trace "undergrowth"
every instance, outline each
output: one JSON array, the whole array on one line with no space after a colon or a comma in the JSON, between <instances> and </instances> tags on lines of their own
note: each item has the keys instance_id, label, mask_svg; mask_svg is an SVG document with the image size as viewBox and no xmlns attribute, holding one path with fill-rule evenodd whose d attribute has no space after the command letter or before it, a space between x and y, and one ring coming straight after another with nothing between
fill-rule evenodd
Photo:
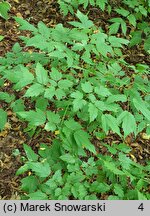
<instances>
[{"instance_id":1,"label":"undergrowth","mask_svg":"<svg viewBox=\"0 0 150 216\"><path fill-rule=\"evenodd\" d=\"M138 63L132 66L124 60L122 51L126 48L142 43L147 54L150 52L150 28L146 18L149 12L150 1L125 1L118 8L107 1L78 1L58 1L65 16L70 12L76 15L76 21L67 22L71 26L67 28L58 23L54 28L48 28L43 22L39 22L37 28L21 18L15 17L20 30L30 30L30 37L20 36L25 45L21 47L18 42L13 46L12 51L7 53L5 57L0 57L0 86L2 90L6 82L11 82L13 93L0 91L0 100L5 102L19 119L28 123L27 127L24 132L28 133L31 138L36 133L41 133L45 131L53 135L51 144L47 143L41 143L37 154L28 145L24 144L26 155L23 166L17 171L16 175L29 174L21 179L21 188L24 193L22 199L120 199L124 200L135 199L149 199L150 195L148 190L150 179L150 160L145 161L145 166L135 162L130 157L131 148L124 142L130 134L135 139L143 130L148 137L150 133L150 83L148 77L150 71L149 65ZM84 9L91 5L109 13L114 10L119 16L109 20L109 32L105 32L101 27L95 26L93 21L89 20L87 15L80 11L78 7L83 4ZM7 121L7 110L0 108L0 129L3 130ZM119 143L110 145L103 141L111 133L118 137ZM127 37L128 25L132 26L131 31L131 39ZM28 108L27 102L32 103L32 108ZM106 152L102 153L102 148L107 148ZM122 37L116 36L121 31ZM93 139L98 143L94 145ZM24 52L24 47L29 50ZM144 16L146 21L142 21Z\"/></svg>"}]
</instances>

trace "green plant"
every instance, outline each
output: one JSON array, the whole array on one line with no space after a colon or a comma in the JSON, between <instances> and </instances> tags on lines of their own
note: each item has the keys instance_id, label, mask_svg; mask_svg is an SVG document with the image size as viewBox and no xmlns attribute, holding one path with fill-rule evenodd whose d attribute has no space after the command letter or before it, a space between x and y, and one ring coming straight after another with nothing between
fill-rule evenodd
<instances>
[{"instance_id":1,"label":"green plant","mask_svg":"<svg viewBox=\"0 0 150 216\"><path fill-rule=\"evenodd\" d=\"M103 145L108 148L108 155L99 154L93 157L89 157L88 160L83 161L76 156L65 152L58 139L55 139L51 147L50 147L45 144L41 144L38 154L34 153L31 148L26 145L24 147L27 157L25 164L17 171L17 175L23 174L28 172L30 174L21 180L21 188L27 195L22 197L25 199L47 199L56 200L71 199L82 199L86 200L91 199L101 199L101 196L107 196L109 200L120 199L124 200L129 199L149 199L149 195L147 188L149 181L150 169L149 165L144 167L132 161L126 154L130 152L130 148L123 144L110 146L105 144Z\"/></svg>"},{"instance_id":2,"label":"green plant","mask_svg":"<svg viewBox=\"0 0 150 216\"><path fill-rule=\"evenodd\" d=\"M22 174L29 171L28 176L22 179L22 190L28 195L22 198L32 199L68 199L72 197L75 199L100 199L102 194L107 194L108 199L149 199L147 188L149 179L149 161L147 166L143 166L133 162L127 154L131 151L125 144L115 145L111 146L104 144L108 151L108 155L102 155L99 148L97 150L92 141L92 138L103 140L110 132L119 137L124 143L126 138L132 134L133 140L141 132L145 130L146 134L150 135L150 107L149 103L150 83L148 79L149 70L149 66L145 64L130 65L122 59L122 49L131 42L125 38L119 38L114 35L108 35L100 28L96 27L92 21L88 19L88 16L77 10L76 16L78 20L69 22L71 28L65 28L62 24L58 24L53 28L49 28L42 22L38 22L37 28L21 18L16 17L15 19L20 25L20 30L28 30L32 33L30 37L20 37L24 42L26 47L36 48L39 52L23 52L21 47L17 42L13 47L12 52L7 53L5 57L0 57L0 85L2 89L6 80L11 83L14 94L11 95L6 92L0 92L0 99L6 103L13 111L21 121L25 121L29 124L25 130L31 137L36 133L44 131L52 133L55 138L52 141L52 145L41 144L38 154L35 154L29 146L24 145L27 158L25 165L18 170L17 175ZM7 120L6 111L0 109L2 120L0 126L2 131ZM26 101L31 102L31 109L26 105ZM127 76L130 72L131 76Z\"/></svg>"},{"instance_id":3,"label":"green plant","mask_svg":"<svg viewBox=\"0 0 150 216\"><path fill-rule=\"evenodd\" d=\"M1 17L7 20L9 18L8 13L10 9L11 5L10 7L10 4L6 1L7 2L3 1L1 2L0 3L0 17Z\"/></svg>"}]
</instances>

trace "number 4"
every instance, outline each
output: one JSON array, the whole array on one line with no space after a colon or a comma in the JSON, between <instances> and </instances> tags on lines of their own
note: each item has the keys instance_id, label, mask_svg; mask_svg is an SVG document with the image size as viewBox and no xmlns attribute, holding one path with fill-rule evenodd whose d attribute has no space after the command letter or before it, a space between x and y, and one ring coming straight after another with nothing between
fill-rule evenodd
<instances>
[{"instance_id":1,"label":"number 4","mask_svg":"<svg viewBox=\"0 0 150 216\"><path fill-rule=\"evenodd\" d=\"M139 210L143 211L144 210L143 203L141 203L138 208Z\"/></svg>"}]
</instances>

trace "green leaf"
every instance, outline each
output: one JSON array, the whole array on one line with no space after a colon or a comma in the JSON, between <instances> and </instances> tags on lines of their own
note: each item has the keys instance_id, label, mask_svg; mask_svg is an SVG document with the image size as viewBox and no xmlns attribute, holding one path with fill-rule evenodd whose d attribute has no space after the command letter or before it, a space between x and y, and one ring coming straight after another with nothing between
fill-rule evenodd
<instances>
[{"instance_id":1,"label":"green leaf","mask_svg":"<svg viewBox=\"0 0 150 216\"><path fill-rule=\"evenodd\" d=\"M2 131L4 128L7 121L7 113L2 109L0 109L0 130Z\"/></svg>"},{"instance_id":2,"label":"green leaf","mask_svg":"<svg viewBox=\"0 0 150 216\"><path fill-rule=\"evenodd\" d=\"M109 114L106 114L102 115L102 127L104 130L106 134L108 131L108 127L112 129L112 131L116 133L120 136L121 136L117 121L117 119L111 115Z\"/></svg>"},{"instance_id":3,"label":"green leaf","mask_svg":"<svg viewBox=\"0 0 150 216\"><path fill-rule=\"evenodd\" d=\"M29 161L37 161L38 159L38 155L34 153L34 152L31 147L25 144L23 144L24 149L27 157Z\"/></svg>"},{"instance_id":4,"label":"green leaf","mask_svg":"<svg viewBox=\"0 0 150 216\"><path fill-rule=\"evenodd\" d=\"M73 130L77 130L81 129L81 125L73 119L71 117L70 119L64 122L65 126L69 129Z\"/></svg>"},{"instance_id":5,"label":"green leaf","mask_svg":"<svg viewBox=\"0 0 150 216\"><path fill-rule=\"evenodd\" d=\"M34 46L36 48L43 50L47 50L48 46L49 45L44 36L40 35L35 35L34 37L27 39L26 44L26 46Z\"/></svg>"},{"instance_id":6,"label":"green leaf","mask_svg":"<svg viewBox=\"0 0 150 216\"><path fill-rule=\"evenodd\" d=\"M109 39L110 44L114 47L122 47L122 44L126 45L130 42L127 40L122 38L118 38L115 36L110 36Z\"/></svg>"},{"instance_id":7,"label":"green leaf","mask_svg":"<svg viewBox=\"0 0 150 216\"><path fill-rule=\"evenodd\" d=\"M96 151L94 145L90 143L92 142L89 141L89 137L88 133L82 130L78 130L74 132L74 138L76 142L79 147L85 148L91 152L95 154L96 154Z\"/></svg>"},{"instance_id":8,"label":"green leaf","mask_svg":"<svg viewBox=\"0 0 150 216\"><path fill-rule=\"evenodd\" d=\"M98 110L96 106L94 104L90 103L88 104L88 108L89 106L88 111L90 115L90 122L94 121L98 115Z\"/></svg>"},{"instance_id":9,"label":"green leaf","mask_svg":"<svg viewBox=\"0 0 150 216\"><path fill-rule=\"evenodd\" d=\"M84 92L87 93L91 93L93 91L93 87L90 82L84 82L86 83L81 83L81 87Z\"/></svg>"},{"instance_id":10,"label":"green leaf","mask_svg":"<svg viewBox=\"0 0 150 216\"><path fill-rule=\"evenodd\" d=\"M55 87L51 86L50 87L46 89L44 94L44 98L50 99L51 100L55 94Z\"/></svg>"},{"instance_id":11,"label":"green leaf","mask_svg":"<svg viewBox=\"0 0 150 216\"><path fill-rule=\"evenodd\" d=\"M96 87L94 88L94 92L98 95L105 97L112 95L112 94L109 89L103 86L99 86L101 87Z\"/></svg>"},{"instance_id":12,"label":"green leaf","mask_svg":"<svg viewBox=\"0 0 150 216\"><path fill-rule=\"evenodd\" d=\"M37 63L36 67L36 71L34 72L36 72L36 76L37 80L40 84L46 85L48 82L48 77L47 72L44 68L40 63Z\"/></svg>"},{"instance_id":13,"label":"green leaf","mask_svg":"<svg viewBox=\"0 0 150 216\"><path fill-rule=\"evenodd\" d=\"M121 24L117 22L112 24L109 26L109 34L111 35L112 34L116 34L118 32L120 25Z\"/></svg>"},{"instance_id":14,"label":"green leaf","mask_svg":"<svg viewBox=\"0 0 150 216\"><path fill-rule=\"evenodd\" d=\"M108 198L108 200L119 200L121 199L117 196L110 195Z\"/></svg>"},{"instance_id":15,"label":"green leaf","mask_svg":"<svg viewBox=\"0 0 150 216\"><path fill-rule=\"evenodd\" d=\"M126 95L120 94L116 94L118 95L111 95L107 98L107 102L110 103L121 101L122 102L126 102L127 100L127 99Z\"/></svg>"},{"instance_id":16,"label":"green leaf","mask_svg":"<svg viewBox=\"0 0 150 216\"><path fill-rule=\"evenodd\" d=\"M124 154L120 152L119 155L119 159L120 163L123 168L123 169L127 170L130 169L130 166L132 162L130 158L129 158Z\"/></svg>"},{"instance_id":17,"label":"green leaf","mask_svg":"<svg viewBox=\"0 0 150 216\"><path fill-rule=\"evenodd\" d=\"M8 79L14 83L16 83L14 87L16 91L17 90L20 90L27 85L32 83L34 79L34 78L33 74L29 72L29 70L25 67L21 65L19 66L14 70L12 71L6 71L5 75L3 76Z\"/></svg>"},{"instance_id":18,"label":"green leaf","mask_svg":"<svg viewBox=\"0 0 150 216\"><path fill-rule=\"evenodd\" d=\"M4 36L0 35L0 40L1 42L4 38Z\"/></svg>"},{"instance_id":19,"label":"green leaf","mask_svg":"<svg viewBox=\"0 0 150 216\"><path fill-rule=\"evenodd\" d=\"M100 193L105 193L109 191L110 190L110 186L109 185L105 183L101 183L97 181L96 181L92 183L90 187L90 192L92 192L97 193L95 192Z\"/></svg>"},{"instance_id":20,"label":"green leaf","mask_svg":"<svg viewBox=\"0 0 150 216\"><path fill-rule=\"evenodd\" d=\"M87 102L85 100L81 99L77 99L73 100L73 111L76 112L79 110L80 110L85 106Z\"/></svg>"},{"instance_id":21,"label":"green leaf","mask_svg":"<svg viewBox=\"0 0 150 216\"><path fill-rule=\"evenodd\" d=\"M67 89L71 87L72 87L73 83L72 81L66 79L64 80L60 80L58 83L58 87L62 89Z\"/></svg>"},{"instance_id":22,"label":"green leaf","mask_svg":"<svg viewBox=\"0 0 150 216\"><path fill-rule=\"evenodd\" d=\"M129 11L124 9L125 8L120 7L122 8L119 8L115 9L116 12L121 15L125 17L127 17L129 15Z\"/></svg>"},{"instance_id":23,"label":"green leaf","mask_svg":"<svg viewBox=\"0 0 150 216\"><path fill-rule=\"evenodd\" d=\"M31 193L28 195L31 201L32 200L48 200L48 198L46 194L39 190L35 191L37 192Z\"/></svg>"},{"instance_id":24,"label":"green leaf","mask_svg":"<svg viewBox=\"0 0 150 216\"><path fill-rule=\"evenodd\" d=\"M29 122L31 125L36 126L43 125L45 123L46 119L45 113L39 109L36 110L38 111L31 111L33 110L22 112L17 112L18 115L22 118Z\"/></svg>"},{"instance_id":25,"label":"green leaf","mask_svg":"<svg viewBox=\"0 0 150 216\"><path fill-rule=\"evenodd\" d=\"M139 191L137 191L138 195L138 200L147 200L146 196L142 193Z\"/></svg>"},{"instance_id":26,"label":"green leaf","mask_svg":"<svg viewBox=\"0 0 150 216\"><path fill-rule=\"evenodd\" d=\"M146 51L150 51L150 35L144 42L144 50Z\"/></svg>"},{"instance_id":27,"label":"green leaf","mask_svg":"<svg viewBox=\"0 0 150 216\"><path fill-rule=\"evenodd\" d=\"M85 15L78 10L77 9L77 14L76 15L79 19L81 22L82 23L74 21L68 22L70 24L74 26L83 29L81 28L86 29L91 28L93 25L93 23L90 19L89 21L87 15Z\"/></svg>"},{"instance_id":28,"label":"green leaf","mask_svg":"<svg viewBox=\"0 0 150 216\"><path fill-rule=\"evenodd\" d=\"M132 38L131 38L129 46L132 47L132 46L140 44L142 41L142 31L136 31L131 34L132 36Z\"/></svg>"},{"instance_id":29,"label":"green leaf","mask_svg":"<svg viewBox=\"0 0 150 216\"><path fill-rule=\"evenodd\" d=\"M123 172L116 167L116 165L111 162L105 161L104 162L104 166L109 170L115 174L118 175L125 175L124 172Z\"/></svg>"},{"instance_id":30,"label":"green leaf","mask_svg":"<svg viewBox=\"0 0 150 216\"><path fill-rule=\"evenodd\" d=\"M10 9L11 5L7 2L2 1L1 3L0 1L0 16L5 19L7 20L9 18L8 13L8 12Z\"/></svg>"},{"instance_id":31,"label":"green leaf","mask_svg":"<svg viewBox=\"0 0 150 216\"><path fill-rule=\"evenodd\" d=\"M72 98L81 99L83 98L83 93L79 92L81 91L76 91L72 93L71 92L71 96Z\"/></svg>"},{"instance_id":32,"label":"green leaf","mask_svg":"<svg viewBox=\"0 0 150 216\"><path fill-rule=\"evenodd\" d=\"M38 184L38 179L34 176L28 176L22 179L21 180L22 186L21 184L21 189L29 193L30 193L34 192L37 188L39 183Z\"/></svg>"},{"instance_id":33,"label":"green leaf","mask_svg":"<svg viewBox=\"0 0 150 216\"><path fill-rule=\"evenodd\" d=\"M139 111L150 121L150 109L149 111L145 104L144 101L140 101L140 102L135 98L134 97L133 101L135 108Z\"/></svg>"},{"instance_id":34,"label":"green leaf","mask_svg":"<svg viewBox=\"0 0 150 216\"><path fill-rule=\"evenodd\" d=\"M39 22L38 23L38 29L39 33L43 35L46 39L49 39L51 31L50 28L49 28L41 21Z\"/></svg>"},{"instance_id":35,"label":"green leaf","mask_svg":"<svg viewBox=\"0 0 150 216\"><path fill-rule=\"evenodd\" d=\"M48 131L52 131L56 130L56 126L60 123L61 120L59 115L54 113L55 112L47 111L48 124L47 122L44 129Z\"/></svg>"},{"instance_id":36,"label":"green leaf","mask_svg":"<svg viewBox=\"0 0 150 216\"><path fill-rule=\"evenodd\" d=\"M23 174L27 171L29 170L29 168L28 164L25 164L19 168L16 173L17 176Z\"/></svg>"},{"instance_id":37,"label":"green leaf","mask_svg":"<svg viewBox=\"0 0 150 216\"><path fill-rule=\"evenodd\" d=\"M114 184L114 190L115 194L119 196L121 198L125 197L124 196L124 192L122 186L118 184Z\"/></svg>"},{"instance_id":38,"label":"green leaf","mask_svg":"<svg viewBox=\"0 0 150 216\"><path fill-rule=\"evenodd\" d=\"M128 19L130 24L134 26L135 28L136 26L136 19L134 15L132 14L131 14L127 17Z\"/></svg>"},{"instance_id":39,"label":"green leaf","mask_svg":"<svg viewBox=\"0 0 150 216\"><path fill-rule=\"evenodd\" d=\"M37 176L45 178L49 176L51 172L50 166L48 162L46 161L42 161L44 162L28 162L29 167Z\"/></svg>"},{"instance_id":40,"label":"green leaf","mask_svg":"<svg viewBox=\"0 0 150 216\"><path fill-rule=\"evenodd\" d=\"M62 74L55 68L53 67L51 68L52 72L50 74L51 78L56 81L60 80L62 78Z\"/></svg>"},{"instance_id":41,"label":"green leaf","mask_svg":"<svg viewBox=\"0 0 150 216\"><path fill-rule=\"evenodd\" d=\"M7 103L9 103L15 99L15 96L13 95L11 95L6 92L0 92L0 100L3 100Z\"/></svg>"},{"instance_id":42,"label":"green leaf","mask_svg":"<svg viewBox=\"0 0 150 216\"><path fill-rule=\"evenodd\" d=\"M61 156L60 155L60 159L68 163L69 165L69 163L74 164L76 160L75 159L72 155L68 154L66 154Z\"/></svg>"},{"instance_id":43,"label":"green leaf","mask_svg":"<svg viewBox=\"0 0 150 216\"><path fill-rule=\"evenodd\" d=\"M26 92L24 96L27 97L32 97L37 96L43 93L45 89L44 89L43 85L39 84L40 83L36 83L31 86L29 88Z\"/></svg>"},{"instance_id":44,"label":"green leaf","mask_svg":"<svg viewBox=\"0 0 150 216\"><path fill-rule=\"evenodd\" d=\"M122 121L122 126L124 134L124 138L128 136L130 133L134 132L135 136L136 134L136 127L137 127L136 123L135 118L131 113L127 111L123 111L120 115L117 120L118 122Z\"/></svg>"},{"instance_id":45,"label":"green leaf","mask_svg":"<svg viewBox=\"0 0 150 216\"><path fill-rule=\"evenodd\" d=\"M15 19L17 22L17 24L18 22L20 26L19 29L21 30L25 30L32 31L35 35L38 31L37 28L36 28L31 24L29 23L25 20L21 18L17 17L15 17Z\"/></svg>"}]
</instances>

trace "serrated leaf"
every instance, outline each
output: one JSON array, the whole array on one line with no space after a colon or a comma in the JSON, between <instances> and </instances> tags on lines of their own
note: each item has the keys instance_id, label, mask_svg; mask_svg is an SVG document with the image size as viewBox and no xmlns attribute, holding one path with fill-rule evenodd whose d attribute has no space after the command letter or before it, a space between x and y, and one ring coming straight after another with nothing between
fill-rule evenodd
<instances>
[{"instance_id":1,"label":"serrated leaf","mask_svg":"<svg viewBox=\"0 0 150 216\"><path fill-rule=\"evenodd\" d=\"M132 14L131 14L127 17L128 19L130 24L134 26L135 28L136 26L136 19L134 15Z\"/></svg>"},{"instance_id":2,"label":"serrated leaf","mask_svg":"<svg viewBox=\"0 0 150 216\"><path fill-rule=\"evenodd\" d=\"M109 191L110 190L110 186L109 185L105 183L101 183L97 181L96 181L92 183L90 187L90 192L94 192L95 194L95 192L100 193L105 193Z\"/></svg>"},{"instance_id":3,"label":"serrated leaf","mask_svg":"<svg viewBox=\"0 0 150 216\"><path fill-rule=\"evenodd\" d=\"M114 190L115 194L119 196L121 198L125 197L124 196L124 192L122 186L118 184L114 184Z\"/></svg>"},{"instance_id":4,"label":"serrated leaf","mask_svg":"<svg viewBox=\"0 0 150 216\"><path fill-rule=\"evenodd\" d=\"M98 115L98 110L96 106L94 104L90 103L89 102L88 108L89 106L88 110L90 117L90 122L94 121Z\"/></svg>"},{"instance_id":5,"label":"serrated leaf","mask_svg":"<svg viewBox=\"0 0 150 216\"><path fill-rule=\"evenodd\" d=\"M4 128L7 121L7 113L2 109L0 109L0 130L2 131Z\"/></svg>"},{"instance_id":6,"label":"serrated leaf","mask_svg":"<svg viewBox=\"0 0 150 216\"><path fill-rule=\"evenodd\" d=\"M105 97L112 95L112 94L109 89L103 86L99 86L101 87L96 87L94 88L94 92L99 95Z\"/></svg>"},{"instance_id":7,"label":"serrated leaf","mask_svg":"<svg viewBox=\"0 0 150 216\"><path fill-rule=\"evenodd\" d=\"M111 35L112 34L116 34L118 32L120 25L121 24L117 22L112 24L109 26L109 34Z\"/></svg>"},{"instance_id":8,"label":"serrated leaf","mask_svg":"<svg viewBox=\"0 0 150 216\"><path fill-rule=\"evenodd\" d=\"M29 161L37 161L38 159L38 155L34 153L34 152L31 147L25 144L23 144L24 149L27 157Z\"/></svg>"},{"instance_id":9,"label":"serrated leaf","mask_svg":"<svg viewBox=\"0 0 150 216\"><path fill-rule=\"evenodd\" d=\"M25 164L19 168L16 173L17 176L23 174L27 171L29 170L29 168L28 164Z\"/></svg>"},{"instance_id":10,"label":"serrated leaf","mask_svg":"<svg viewBox=\"0 0 150 216\"><path fill-rule=\"evenodd\" d=\"M43 85L39 84L40 83L36 83L31 86L29 88L26 92L24 96L27 97L32 97L37 96L43 93L45 89L44 89Z\"/></svg>"},{"instance_id":11,"label":"serrated leaf","mask_svg":"<svg viewBox=\"0 0 150 216\"><path fill-rule=\"evenodd\" d=\"M70 129L73 130L77 130L81 129L81 125L73 119L71 117L70 119L64 122L65 126Z\"/></svg>"},{"instance_id":12,"label":"serrated leaf","mask_svg":"<svg viewBox=\"0 0 150 216\"><path fill-rule=\"evenodd\" d=\"M146 196L142 193L139 191L137 191L138 195L138 200L147 200Z\"/></svg>"},{"instance_id":13,"label":"serrated leaf","mask_svg":"<svg viewBox=\"0 0 150 216\"><path fill-rule=\"evenodd\" d=\"M31 111L33 110L22 112L17 112L18 115L22 118L29 122L31 125L36 126L43 125L45 123L46 119L46 117L44 112L38 109L36 110L38 111Z\"/></svg>"},{"instance_id":14,"label":"serrated leaf","mask_svg":"<svg viewBox=\"0 0 150 216\"><path fill-rule=\"evenodd\" d=\"M79 147L85 148L91 152L95 154L96 154L96 151L94 145L90 143L92 142L89 141L89 136L87 132L86 134L86 132L82 130L78 130L74 132L74 138L76 142Z\"/></svg>"},{"instance_id":15,"label":"serrated leaf","mask_svg":"<svg viewBox=\"0 0 150 216\"><path fill-rule=\"evenodd\" d=\"M56 125L58 125L59 124L61 120L59 115L54 113L55 112L47 111L48 124L47 122L44 129L48 131L52 131L56 130Z\"/></svg>"},{"instance_id":16,"label":"serrated leaf","mask_svg":"<svg viewBox=\"0 0 150 216\"><path fill-rule=\"evenodd\" d=\"M20 25L19 29L21 30L25 30L32 31L35 35L38 31L37 28L36 28L31 24L25 20L21 18L17 17L15 17L15 20L18 21L16 22L20 24Z\"/></svg>"},{"instance_id":17,"label":"serrated leaf","mask_svg":"<svg viewBox=\"0 0 150 216\"><path fill-rule=\"evenodd\" d=\"M142 31L136 31L131 34L132 36L132 38L131 38L129 46L131 47L135 45L140 44L142 41Z\"/></svg>"},{"instance_id":18,"label":"serrated leaf","mask_svg":"<svg viewBox=\"0 0 150 216\"><path fill-rule=\"evenodd\" d=\"M130 158L129 158L124 154L120 152L119 154L119 158L118 158L122 167L124 168L122 169L128 170L129 169L132 162Z\"/></svg>"},{"instance_id":19,"label":"serrated leaf","mask_svg":"<svg viewBox=\"0 0 150 216\"><path fill-rule=\"evenodd\" d=\"M59 100L66 96L66 94L64 90L62 89L56 89L55 92L55 94L58 100Z\"/></svg>"},{"instance_id":20,"label":"serrated leaf","mask_svg":"<svg viewBox=\"0 0 150 216\"><path fill-rule=\"evenodd\" d=\"M114 10L121 15L126 17L127 16L129 15L129 11L124 9L125 8L120 7L122 8L118 8Z\"/></svg>"},{"instance_id":21,"label":"serrated leaf","mask_svg":"<svg viewBox=\"0 0 150 216\"><path fill-rule=\"evenodd\" d=\"M144 50L146 51L150 51L150 37L148 37L144 42Z\"/></svg>"},{"instance_id":22,"label":"serrated leaf","mask_svg":"<svg viewBox=\"0 0 150 216\"><path fill-rule=\"evenodd\" d=\"M120 94L116 94L118 95L111 95L107 98L107 102L110 103L121 101L122 102L126 102L127 100L127 99L126 95Z\"/></svg>"},{"instance_id":23,"label":"serrated leaf","mask_svg":"<svg viewBox=\"0 0 150 216\"><path fill-rule=\"evenodd\" d=\"M122 38L118 38L115 36L110 36L109 39L110 44L114 47L122 47L122 44L126 45L130 42L127 40Z\"/></svg>"},{"instance_id":24,"label":"serrated leaf","mask_svg":"<svg viewBox=\"0 0 150 216\"><path fill-rule=\"evenodd\" d=\"M40 63L37 63L35 73L36 71L36 75L37 81L41 84L46 85L48 82L48 76L47 72L44 68Z\"/></svg>"},{"instance_id":25,"label":"serrated leaf","mask_svg":"<svg viewBox=\"0 0 150 216\"><path fill-rule=\"evenodd\" d=\"M48 198L46 194L39 190L33 193L28 194L28 195L31 201L32 200L48 200Z\"/></svg>"},{"instance_id":26,"label":"serrated leaf","mask_svg":"<svg viewBox=\"0 0 150 216\"><path fill-rule=\"evenodd\" d=\"M50 74L51 78L56 81L60 80L62 78L62 74L55 68L53 67L51 68L52 72Z\"/></svg>"},{"instance_id":27,"label":"serrated leaf","mask_svg":"<svg viewBox=\"0 0 150 216\"><path fill-rule=\"evenodd\" d=\"M50 166L48 162L44 161L45 162L28 162L29 167L37 176L45 178L49 176L51 172Z\"/></svg>"},{"instance_id":28,"label":"serrated leaf","mask_svg":"<svg viewBox=\"0 0 150 216\"><path fill-rule=\"evenodd\" d=\"M70 154L67 154L60 156L60 159L68 163L69 165L69 163L74 164L75 162L75 158Z\"/></svg>"},{"instance_id":29,"label":"serrated leaf","mask_svg":"<svg viewBox=\"0 0 150 216\"><path fill-rule=\"evenodd\" d=\"M116 167L116 165L111 162L105 161L104 162L104 166L109 170L115 174L118 175L125 175L124 172L123 172Z\"/></svg>"},{"instance_id":30,"label":"serrated leaf","mask_svg":"<svg viewBox=\"0 0 150 216\"><path fill-rule=\"evenodd\" d=\"M112 131L116 133L120 136L121 136L117 121L117 119L111 115L109 114L106 114L102 115L102 127L104 130L106 134L108 131L108 127L111 128Z\"/></svg>"},{"instance_id":31,"label":"serrated leaf","mask_svg":"<svg viewBox=\"0 0 150 216\"><path fill-rule=\"evenodd\" d=\"M150 121L150 109L149 111L145 104L144 101L140 101L140 102L135 98L134 97L133 101L135 108L139 111Z\"/></svg>"},{"instance_id":32,"label":"serrated leaf","mask_svg":"<svg viewBox=\"0 0 150 216\"><path fill-rule=\"evenodd\" d=\"M34 192L37 188L39 184L38 181L38 179L34 176L28 176L22 179L21 180L22 186L21 184L21 189L29 193L30 193Z\"/></svg>"},{"instance_id":33,"label":"serrated leaf","mask_svg":"<svg viewBox=\"0 0 150 216\"><path fill-rule=\"evenodd\" d=\"M83 98L83 93L79 91L74 91L76 92L71 93L71 96L72 98L81 99Z\"/></svg>"},{"instance_id":34,"label":"serrated leaf","mask_svg":"<svg viewBox=\"0 0 150 216\"><path fill-rule=\"evenodd\" d=\"M40 35L36 35L33 37L28 39L26 43L26 46L34 46L36 48L40 48L38 49L44 50L48 48L48 44L49 45L44 36Z\"/></svg>"},{"instance_id":35,"label":"serrated leaf","mask_svg":"<svg viewBox=\"0 0 150 216\"><path fill-rule=\"evenodd\" d=\"M135 119L133 115L127 111L124 112L126 113L123 119L122 127L124 132L124 138L128 136L130 133L134 132L135 136L136 134L136 123Z\"/></svg>"},{"instance_id":36,"label":"serrated leaf","mask_svg":"<svg viewBox=\"0 0 150 216\"><path fill-rule=\"evenodd\" d=\"M55 94L55 87L51 86L50 87L46 89L44 94L44 98L51 99L52 99Z\"/></svg>"},{"instance_id":37,"label":"serrated leaf","mask_svg":"<svg viewBox=\"0 0 150 216\"><path fill-rule=\"evenodd\" d=\"M7 103L9 103L15 99L15 96L13 95L11 95L6 92L0 92L0 100L3 100Z\"/></svg>"},{"instance_id":38,"label":"serrated leaf","mask_svg":"<svg viewBox=\"0 0 150 216\"><path fill-rule=\"evenodd\" d=\"M38 29L40 34L41 34L47 39L49 39L51 31L50 28L48 28L41 20L38 24Z\"/></svg>"},{"instance_id":39,"label":"serrated leaf","mask_svg":"<svg viewBox=\"0 0 150 216\"><path fill-rule=\"evenodd\" d=\"M74 112L76 112L84 107L87 103L85 100L81 99L74 99L72 105L73 103L73 108Z\"/></svg>"},{"instance_id":40,"label":"serrated leaf","mask_svg":"<svg viewBox=\"0 0 150 216\"><path fill-rule=\"evenodd\" d=\"M64 80L60 80L58 83L58 87L62 89L67 89L71 87L72 87L73 83L72 81L66 79Z\"/></svg>"},{"instance_id":41,"label":"serrated leaf","mask_svg":"<svg viewBox=\"0 0 150 216\"><path fill-rule=\"evenodd\" d=\"M81 83L81 87L84 92L87 93L91 93L93 91L93 87L90 82L84 82L86 83Z\"/></svg>"},{"instance_id":42,"label":"serrated leaf","mask_svg":"<svg viewBox=\"0 0 150 216\"><path fill-rule=\"evenodd\" d=\"M93 23L90 19L89 21L87 15L85 15L78 10L77 9L77 14L76 15L79 19L81 22L82 23L74 21L68 22L69 23L74 26L82 29L87 28L87 29L92 27L93 25Z\"/></svg>"}]
</instances>

